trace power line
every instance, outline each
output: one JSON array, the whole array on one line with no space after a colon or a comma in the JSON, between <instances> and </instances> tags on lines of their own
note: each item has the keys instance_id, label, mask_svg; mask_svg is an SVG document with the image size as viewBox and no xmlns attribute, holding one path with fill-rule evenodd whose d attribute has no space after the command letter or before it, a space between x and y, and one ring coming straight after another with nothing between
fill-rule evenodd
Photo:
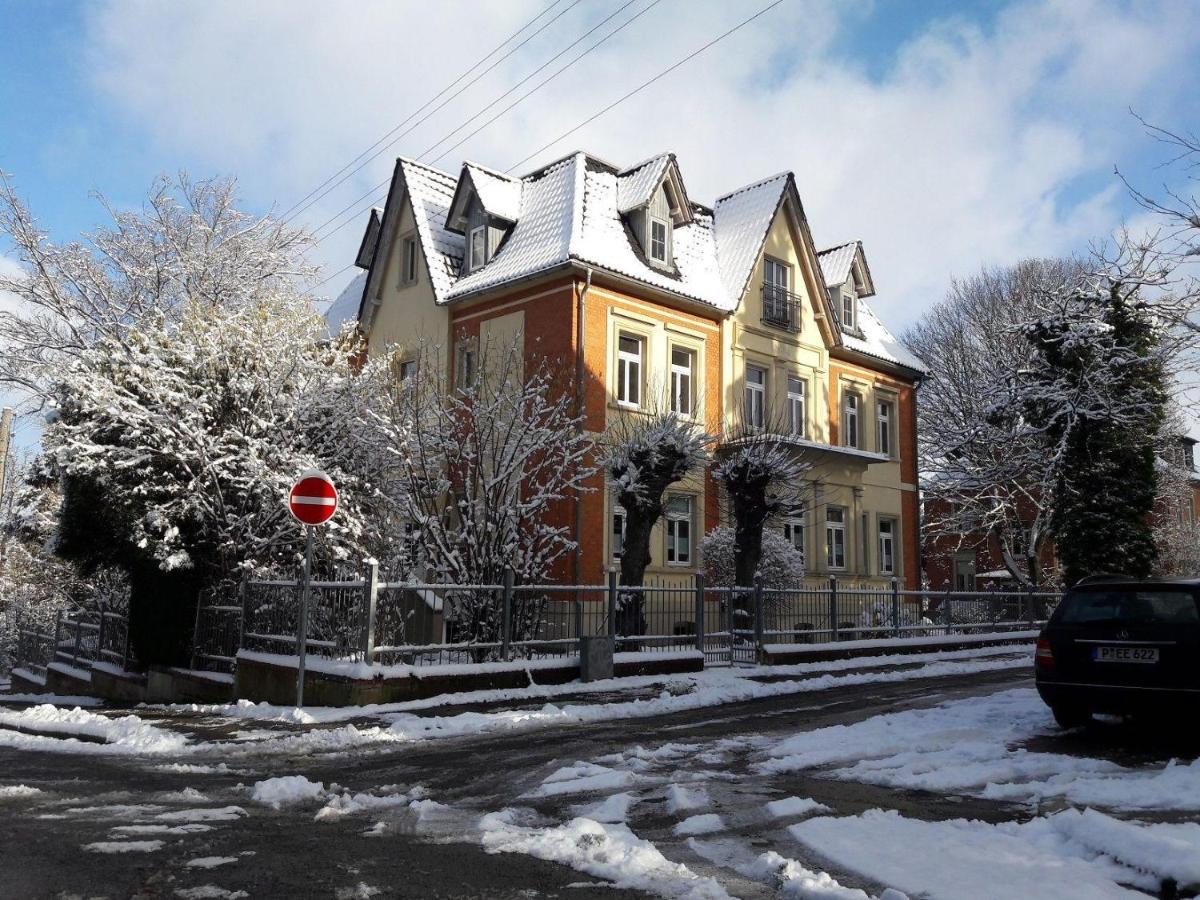
<instances>
[{"instance_id":1,"label":"power line","mask_svg":"<svg viewBox=\"0 0 1200 900\"><path fill-rule=\"evenodd\" d=\"M428 107L472 70L488 58L485 57L462 76L392 129L340 171L325 182L329 187L320 186L300 203L304 204L294 211L290 210L281 218L284 223L294 218L335 189L390 147L421 125L544 31L583 0L574 0L569 5L481 72L415 122L397 134L400 129ZM503 42L502 46L563 0L555 0L549 7ZM397 135L388 143L382 144L393 135ZM328 182L337 177L333 184ZM489 57L497 52L493 50Z\"/></svg>"},{"instance_id":2,"label":"power line","mask_svg":"<svg viewBox=\"0 0 1200 900\"><path fill-rule=\"evenodd\" d=\"M597 41L462 139L439 155L433 162L437 162L494 122L631 24L663 0L652 0L651 3ZM497 97L420 154L418 158L424 157L498 102L510 94L568 51L633 4L637 0L629 0L613 13L582 35L578 39L548 60L507 91ZM389 177L352 202L314 229L314 235L353 209L357 210L349 218L316 240L318 244L351 223L362 210L356 208L362 201L371 198L390 181Z\"/></svg>"},{"instance_id":3,"label":"power line","mask_svg":"<svg viewBox=\"0 0 1200 900\"><path fill-rule=\"evenodd\" d=\"M599 111L510 166L504 171L507 173L528 161L552 146L609 112L614 108L709 49L718 43L782 3L785 0L774 0L771 3L730 29L641 84Z\"/></svg>"}]
</instances>

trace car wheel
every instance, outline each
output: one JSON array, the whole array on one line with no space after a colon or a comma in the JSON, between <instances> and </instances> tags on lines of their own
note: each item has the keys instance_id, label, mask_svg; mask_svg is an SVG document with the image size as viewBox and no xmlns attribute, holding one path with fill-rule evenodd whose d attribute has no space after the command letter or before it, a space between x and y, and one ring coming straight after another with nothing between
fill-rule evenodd
<instances>
[{"instance_id":1,"label":"car wheel","mask_svg":"<svg viewBox=\"0 0 1200 900\"><path fill-rule=\"evenodd\" d=\"M1089 724L1092 720L1092 714L1076 707L1055 706L1050 708L1057 724L1063 728L1073 728Z\"/></svg>"}]
</instances>

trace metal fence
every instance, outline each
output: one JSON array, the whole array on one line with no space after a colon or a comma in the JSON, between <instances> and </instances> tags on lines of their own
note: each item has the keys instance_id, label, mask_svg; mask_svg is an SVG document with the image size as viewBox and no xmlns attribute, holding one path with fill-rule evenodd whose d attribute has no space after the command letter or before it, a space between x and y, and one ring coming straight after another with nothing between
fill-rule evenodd
<instances>
[{"instance_id":1,"label":"metal fence","mask_svg":"<svg viewBox=\"0 0 1200 900\"><path fill-rule=\"evenodd\" d=\"M605 585L516 585L510 577L500 584L454 585L382 581L374 564L360 577L312 582L307 621L307 652L314 656L354 663L423 666L575 657L582 636L612 635L617 653L661 654L686 650L701 650L707 664L750 664L759 660L764 649L778 645L1012 631L1039 627L1059 594L904 591L894 580L889 587L844 586L832 577L821 588L711 587L700 574L633 587L619 586L614 571ZM237 603L213 603L198 611L194 667L232 671L238 649L290 656L297 655L301 583L297 579L246 581Z\"/></svg>"}]
</instances>

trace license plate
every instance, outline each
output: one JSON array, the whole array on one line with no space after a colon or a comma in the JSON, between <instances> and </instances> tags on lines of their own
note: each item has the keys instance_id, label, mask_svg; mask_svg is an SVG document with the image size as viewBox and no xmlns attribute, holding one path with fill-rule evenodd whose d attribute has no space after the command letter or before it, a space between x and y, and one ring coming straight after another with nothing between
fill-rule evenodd
<instances>
[{"instance_id":1,"label":"license plate","mask_svg":"<svg viewBox=\"0 0 1200 900\"><path fill-rule=\"evenodd\" d=\"M1095 662L1144 663L1158 663L1160 649L1148 647L1134 647L1098 646L1093 649L1092 657Z\"/></svg>"}]
</instances>

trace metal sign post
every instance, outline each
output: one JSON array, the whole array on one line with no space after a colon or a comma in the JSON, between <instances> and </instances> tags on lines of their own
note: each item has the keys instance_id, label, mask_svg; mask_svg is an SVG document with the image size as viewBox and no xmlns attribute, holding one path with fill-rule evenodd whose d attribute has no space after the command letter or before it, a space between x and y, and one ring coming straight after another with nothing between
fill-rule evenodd
<instances>
[{"instance_id":1,"label":"metal sign post","mask_svg":"<svg viewBox=\"0 0 1200 900\"><path fill-rule=\"evenodd\" d=\"M314 469L302 474L292 488L289 497L289 510L294 517L306 526L306 548L297 618L297 651L298 660L296 698L296 707L302 707L304 700L304 686L309 609L312 590L313 558L316 527L328 521L336 511L338 503L338 495L332 480L322 472Z\"/></svg>"}]
</instances>

